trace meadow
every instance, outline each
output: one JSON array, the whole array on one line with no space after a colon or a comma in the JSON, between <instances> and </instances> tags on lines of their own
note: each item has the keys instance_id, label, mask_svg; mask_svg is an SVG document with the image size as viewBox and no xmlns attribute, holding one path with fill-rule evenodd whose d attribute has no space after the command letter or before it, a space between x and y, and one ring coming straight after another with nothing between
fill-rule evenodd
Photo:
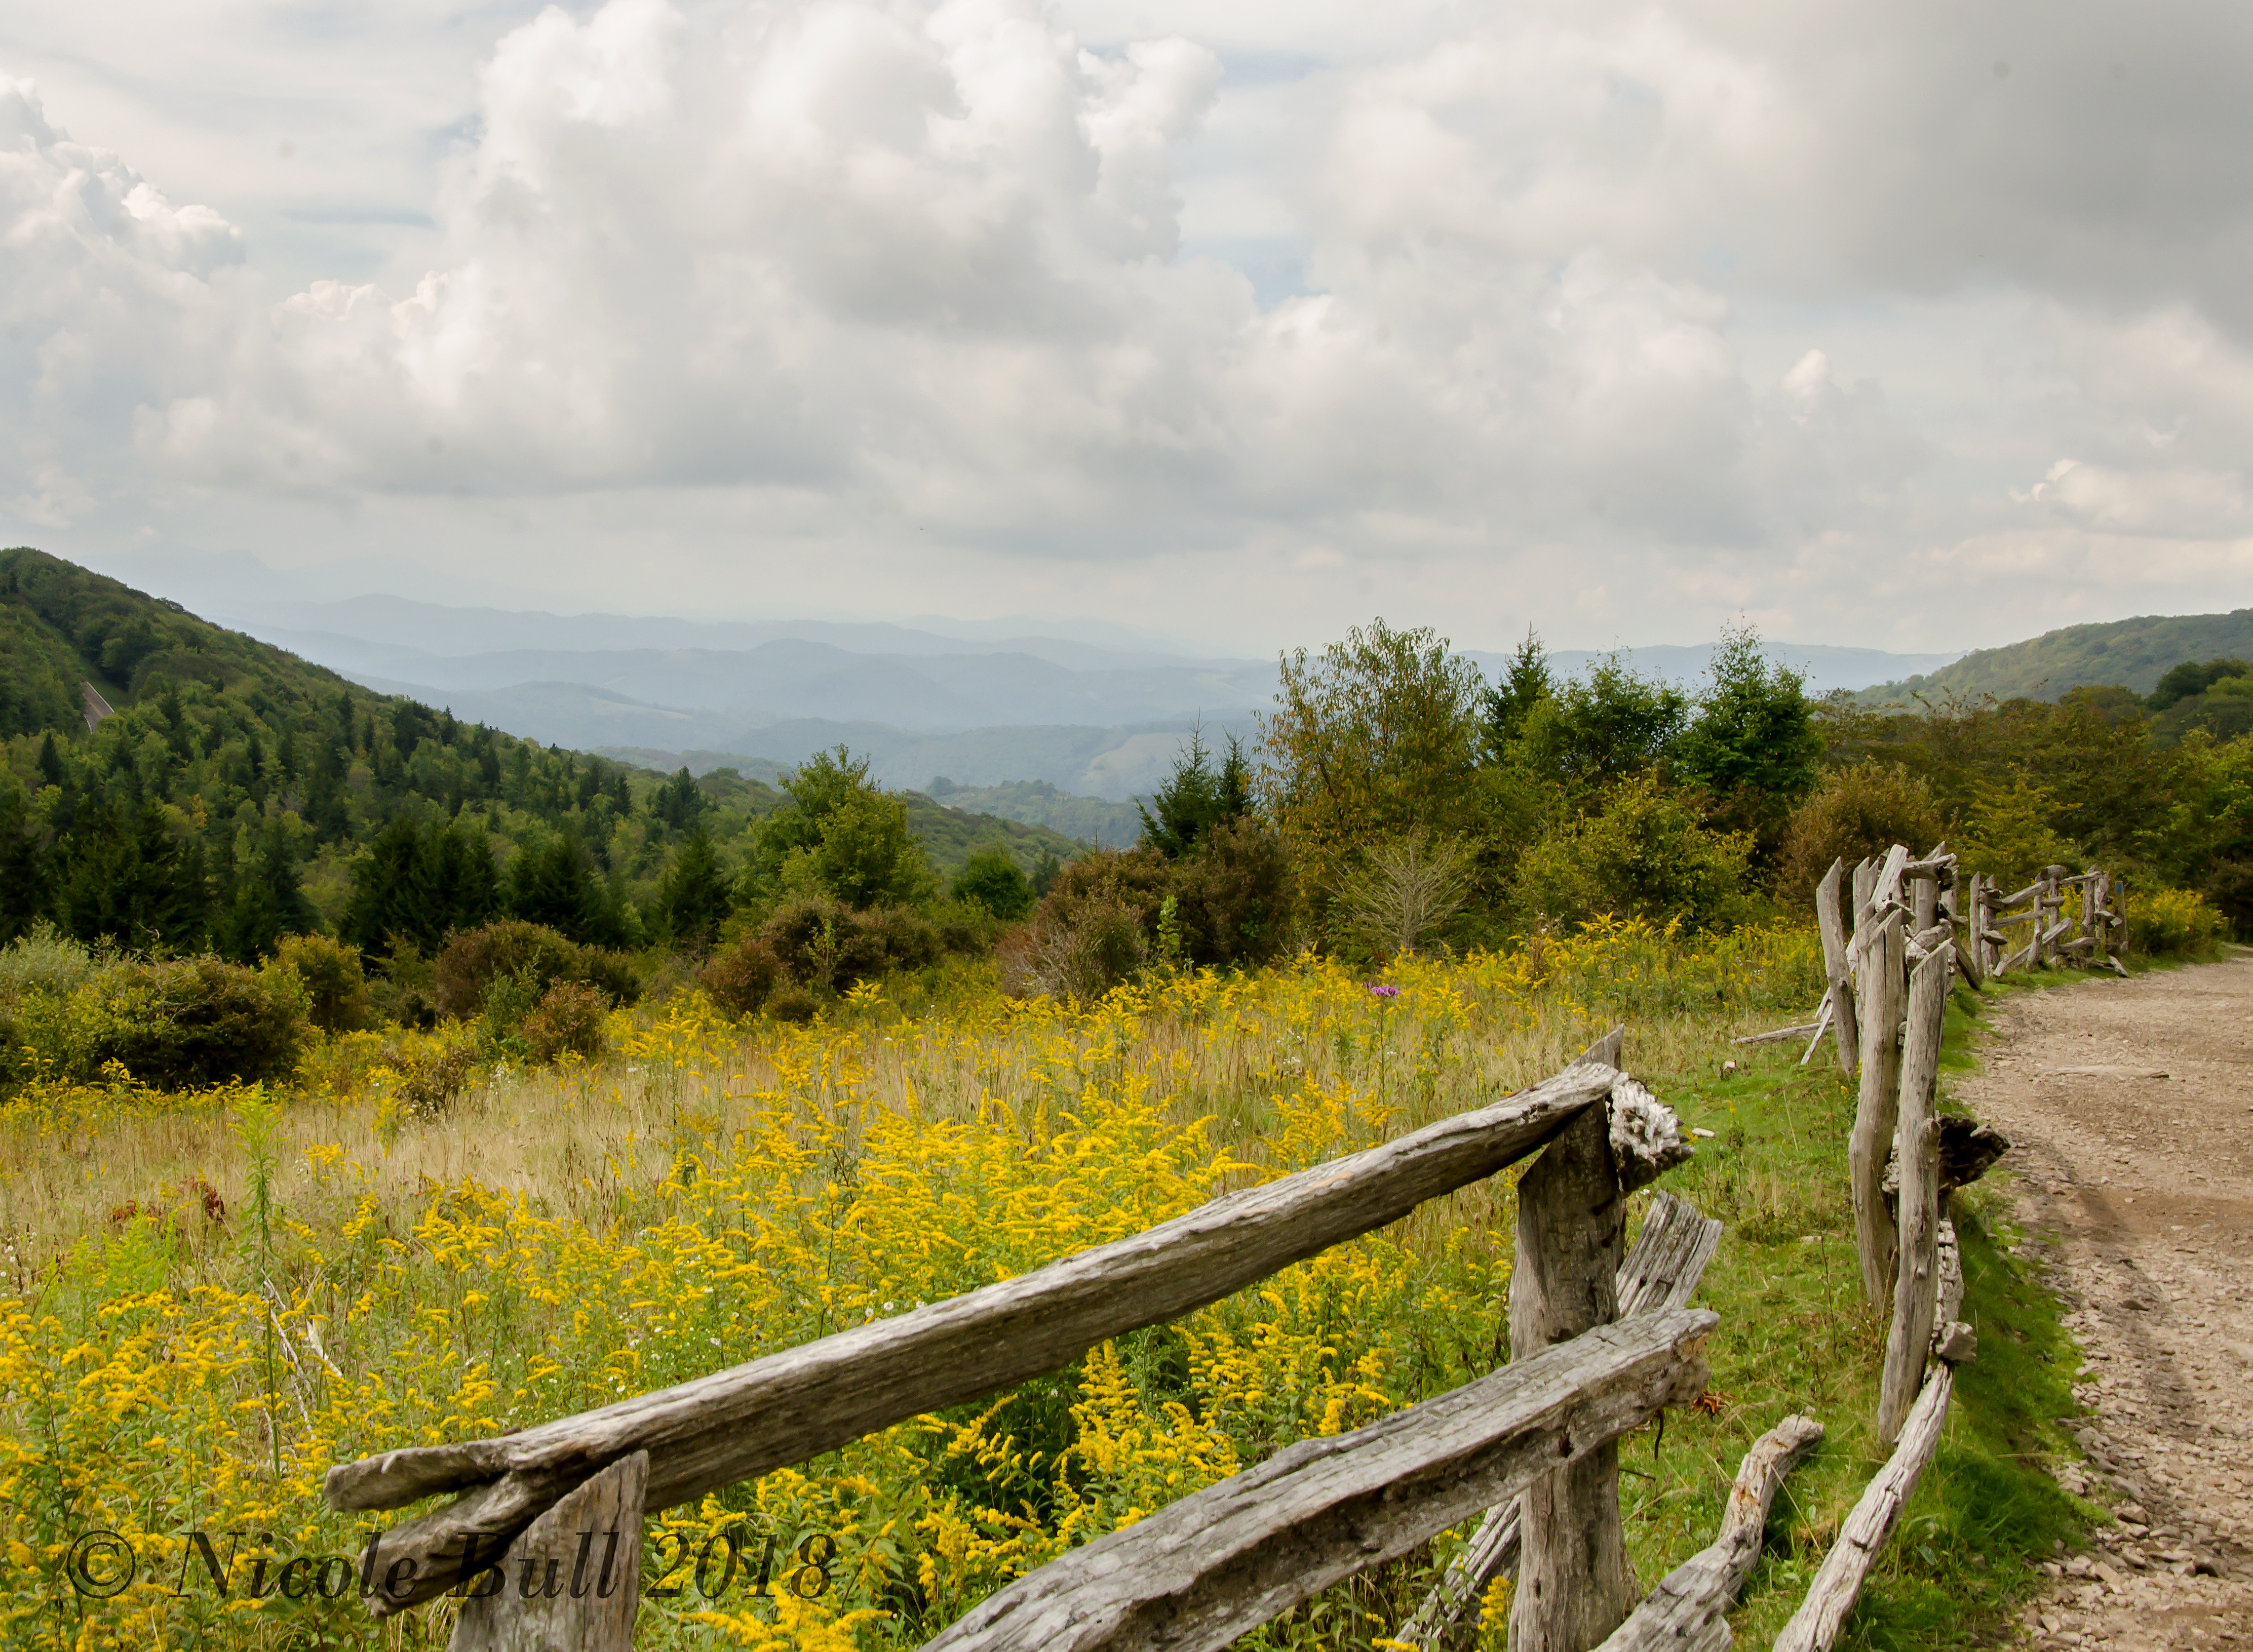
<instances>
[{"instance_id":1,"label":"meadow","mask_svg":"<svg viewBox=\"0 0 2253 1652\"><path fill-rule=\"evenodd\" d=\"M459 1025L327 1038L287 1084L155 1093L115 1070L95 1085L37 1079L0 1110L0 1633L10 1645L84 1648L443 1647L452 1602L376 1623L355 1587L371 1520L328 1512L318 1493L327 1467L393 1446L484 1436L684 1379L1010 1275L1163 1220L1223 1191L1350 1152L1546 1077L1612 1023L1627 1023L1626 1063L1701 1132L1697 1159L1660 1182L1728 1224L1698 1300L1721 1313L1706 1397L1622 1445L1622 1491L1634 1564L1645 1585L1709 1540L1743 1447L1791 1410L1824 1421L1829 1439L1788 1486L1736 1626L1746 1645L1773 1635L1880 1458L1868 1436L1885 1326L1859 1305L1843 1147L1853 1099L1832 1067L1783 1045L1732 1050L1729 1037L1795 1017L1823 986L1812 933L1772 927L1691 939L1636 924L1597 924L1579 936L1364 972L1318 958L1249 975L1161 972L1088 1006L1004 997L983 959L864 984L810 1023L729 1020L694 991L611 1015L608 1057L528 1070L478 1067L457 1095L419 1083L470 1035ZM1010 1578L1301 1438L1350 1428L1486 1372L1504 1358L1513 1194L1503 1176L1178 1321L1106 1344L1057 1377L899 1427L651 1522L641 1647L912 1647ZM1977 1188L1960 1213L1979 1359L1964 1371L1950 1436L1849 1632L1857 1647L1946 1646L1973 1637L2082 1516L2040 1469L2071 1408L2072 1352ZM1468 1529L1314 1600L1246 1644L1375 1649L1410 1613Z\"/></svg>"}]
</instances>

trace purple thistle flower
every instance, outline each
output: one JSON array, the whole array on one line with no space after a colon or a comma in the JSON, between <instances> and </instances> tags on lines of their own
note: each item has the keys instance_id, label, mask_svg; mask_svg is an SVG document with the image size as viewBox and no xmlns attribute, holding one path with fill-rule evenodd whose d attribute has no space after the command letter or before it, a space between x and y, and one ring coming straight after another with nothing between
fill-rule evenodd
<instances>
[{"instance_id":1,"label":"purple thistle flower","mask_svg":"<svg viewBox=\"0 0 2253 1652\"><path fill-rule=\"evenodd\" d=\"M1373 995L1385 999L1397 998L1402 990L1397 986L1387 984L1371 985L1370 989Z\"/></svg>"}]
</instances>

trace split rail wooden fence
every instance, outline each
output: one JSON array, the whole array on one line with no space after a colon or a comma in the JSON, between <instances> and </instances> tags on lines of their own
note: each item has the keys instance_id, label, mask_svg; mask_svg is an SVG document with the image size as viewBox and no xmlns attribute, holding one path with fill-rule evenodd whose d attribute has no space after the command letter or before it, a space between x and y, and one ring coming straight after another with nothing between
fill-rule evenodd
<instances>
[{"instance_id":1,"label":"split rail wooden fence","mask_svg":"<svg viewBox=\"0 0 2253 1652\"><path fill-rule=\"evenodd\" d=\"M1663 1201L1622 1273L1625 1196L1691 1154L1674 1115L1621 1068L1617 1030L1545 1083L1372 1149L1221 1198L1140 1234L979 1290L673 1387L494 1439L393 1451L330 1469L324 1492L338 1509L394 1509L441 1493L452 1500L378 1537L368 1566L380 1614L453 1593L462 1596L455 1649L562 1647L616 1652L631 1645L643 1515L815 1456L868 1433L1061 1369L1104 1340L1175 1318L1539 1152L1520 1180L1510 1364L1465 1386L1339 1437L1311 1439L1057 1559L994 1594L928 1644L932 1649L1220 1648L1347 1576L1397 1557L1483 1510L1517 1510L1515 1645L1544 1652L1589 1652L1635 1610L1618 1506L1616 1439L1704 1390L1703 1344L1717 1318L1684 1307L1674 1281L1709 1256L1719 1227ZM506 1574L545 1561L574 1585L552 1595L506 1587ZM1622 1279L1646 1310L1620 1318Z\"/></svg>"}]
</instances>

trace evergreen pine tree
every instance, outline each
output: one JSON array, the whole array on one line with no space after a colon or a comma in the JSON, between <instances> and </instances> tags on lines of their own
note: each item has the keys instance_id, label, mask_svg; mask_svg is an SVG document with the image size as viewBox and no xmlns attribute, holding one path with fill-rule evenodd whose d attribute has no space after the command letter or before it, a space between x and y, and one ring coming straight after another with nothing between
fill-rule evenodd
<instances>
[{"instance_id":1,"label":"evergreen pine tree","mask_svg":"<svg viewBox=\"0 0 2253 1652\"><path fill-rule=\"evenodd\" d=\"M654 912L674 948L697 957L708 951L731 910L731 884L709 836L701 829L692 829L676 850L657 894Z\"/></svg>"},{"instance_id":2,"label":"evergreen pine tree","mask_svg":"<svg viewBox=\"0 0 2253 1652\"><path fill-rule=\"evenodd\" d=\"M53 895L49 861L33 821L24 790L12 777L0 772L0 944L10 941L48 911Z\"/></svg>"},{"instance_id":3,"label":"evergreen pine tree","mask_svg":"<svg viewBox=\"0 0 2253 1652\"><path fill-rule=\"evenodd\" d=\"M213 939L215 951L238 963L251 964L272 954L281 937L311 932L318 922L307 897L287 838L277 819L268 821L232 879L231 888L215 918Z\"/></svg>"},{"instance_id":4,"label":"evergreen pine tree","mask_svg":"<svg viewBox=\"0 0 2253 1652\"><path fill-rule=\"evenodd\" d=\"M211 905L201 843L177 837L164 812L153 805L118 805L104 812L90 809L65 848L59 903L62 927L75 938L90 943L107 938L129 946L187 951L202 944L208 933Z\"/></svg>"},{"instance_id":5,"label":"evergreen pine tree","mask_svg":"<svg viewBox=\"0 0 2253 1652\"><path fill-rule=\"evenodd\" d=\"M509 868L507 908L512 916L553 928L575 941L595 944L616 944L620 926L607 889L596 876L591 856L575 833L566 831L520 849Z\"/></svg>"}]
</instances>

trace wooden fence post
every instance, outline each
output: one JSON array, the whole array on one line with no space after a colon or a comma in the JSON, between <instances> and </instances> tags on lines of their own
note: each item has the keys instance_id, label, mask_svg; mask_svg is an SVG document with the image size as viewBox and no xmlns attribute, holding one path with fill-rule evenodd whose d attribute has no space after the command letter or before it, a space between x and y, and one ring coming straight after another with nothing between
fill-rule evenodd
<instances>
[{"instance_id":1,"label":"wooden fence post","mask_svg":"<svg viewBox=\"0 0 2253 1652\"><path fill-rule=\"evenodd\" d=\"M1890 910L1868 938L1861 959L1860 1080L1856 1116L1849 1141L1849 1160L1859 1253L1866 1300L1881 1311L1890 1297L1897 1237L1881 1191L1885 1166L1896 1121L1900 1049L1897 1040L1906 997L1904 912Z\"/></svg>"},{"instance_id":2,"label":"wooden fence post","mask_svg":"<svg viewBox=\"0 0 2253 1652\"><path fill-rule=\"evenodd\" d=\"M642 1525L650 1456L643 1450L614 1462L552 1506L516 1538L488 1576L498 1579L492 1592L464 1599L448 1652L631 1652L641 1587Z\"/></svg>"},{"instance_id":3,"label":"wooden fence post","mask_svg":"<svg viewBox=\"0 0 2253 1652\"><path fill-rule=\"evenodd\" d=\"M1988 971L1984 944L1979 938L1982 922L1980 876L1977 874L1965 873L1959 864L1953 892L1957 917L1966 925L1964 939L1957 946L1957 963L1967 983L1977 991L1983 986Z\"/></svg>"},{"instance_id":4,"label":"wooden fence post","mask_svg":"<svg viewBox=\"0 0 2253 1652\"><path fill-rule=\"evenodd\" d=\"M1938 921L1939 902L1939 873L1936 870L1920 874L1915 877L1910 898L1915 923L1910 926L1913 932L1922 933L1934 927Z\"/></svg>"},{"instance_id":5,"label":"wooden fence post","mask_svg":"<svg viewBox=\"0 0 2253 1652\"><path fill-rule=\"evenodd\" d=\"M1615 1276L1623 1252L1624 1204L1606 1107L1589 1107L1553 1140L1520 1179L1510 1304L1512 1362L1527 1360L1617 1317ZM1618 1453L1615 1443L1608 1442L1526 1488L1521 1502L1519 1570L1512 1604L1510 1643L1514 1652L1590 1652L1625 1620L1639 1596L1628 1559L1618 1501ZM1616 1032L1590 1051L1589 1057L1616 1067L1620 1053Z\"/></svg>"},{"instance_id":6,"label":"wooden fence post","mask_svg":"<svg viewBox=\"0 0 2253 1652\"><path fill-rule=\"evenodd\" d=\"M1817 889L1817 908L1826 972L1832 1028L1839 1069L1850 1077L1856 1071L1859 1057L1859 1037L1852 974L1848 964L1847 935L1841 908L1842 860L1835 860Z\"/></svg>"},{"instance_id":7,"label":"wooden fence post","mask_svg":"<svg viewBox=\"0 0 2253 1652\"><path fill-rule=\"evenodd\" d=\"M1922 1384L1932 1334L1938 1283L1936 1243L1939 1212L1939 1157L1934 1099L1948 991L1951 949L1943 944L1918 964L1909 981L1908 1014L1900 1079L1898 1121L1898 1265L1894 1296L1894 1314L1883 1366L1877 1431L1880 1445L1893 1446Z\"/></svg>"}]
</instances>

